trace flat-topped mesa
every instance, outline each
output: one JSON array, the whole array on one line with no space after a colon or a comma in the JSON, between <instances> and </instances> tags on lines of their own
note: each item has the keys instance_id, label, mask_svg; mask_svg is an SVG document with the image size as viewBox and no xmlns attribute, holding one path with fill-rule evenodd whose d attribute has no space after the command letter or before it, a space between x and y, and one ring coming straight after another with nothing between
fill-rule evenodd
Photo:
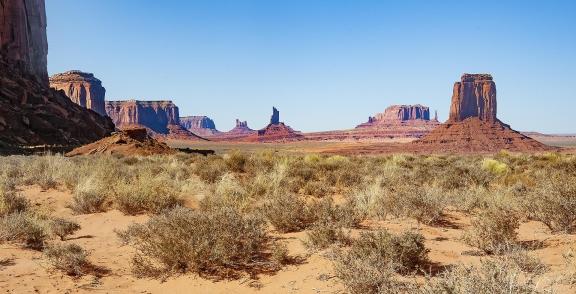
<instances>
[{"instance_id":1,"label":"flat-topped mesa","mask_svg":"<svg viewBox=\"0 0 576 294\"><path fill-rule=\"evenodd\" d=\"M48 85L47 61L48 47L46 31L47 21L46 23L45 0L2 0L0 3L0 50L2 55L9 59L18 61L28 73L35 75L44 85Z\"/></svg>"},{"instance_id":2,"label":"flat-topped mesa","mask_svg":"<svg viewBox=\"0 0 576 294\"><path fill-rule=\"evenodd\" d=\"M206 116L188 116L186 117L180 117L180 125L189 131L197 135L202 136L208 136L213 135L220 132L216 128L214 121L210 118Z\"/></svg>"},{"instance_id":3,"label":"flat-topped mesa","mask_svg":"<svg viewBox=\"0 0 576 294\"><path fill-rule=\"evenodd\" d=\"M280 115L278 110L274 107L273 108L273 113L270 120L270 124L275 125L279 124L280 122Z\"/></svg>"},{"instance_id":4,"label":"flat-topped mesa","mask_svg":"<svg viewBox=\"0 0 576 294\"><path fill-rule=\"evenodd\" d=\"M168 100L152 101L124 100L126 101L106 101L106 112L118 128L128 127L137 125L146 127L159 134L168 134L170 130L167 126L174 125L180 125L179 116L179 109L173 102Z\"/></svg>"},{"instance_id":5,"label":"flat-topped mesa","mask_svg":"<svg viewBox=\"0 0 576 294\"><path fill-rule=\"evenodd\" d=\"M450 122L455 122L462 121L471 117L476 117L484 121L495 121L497 117L496 86L490 74L463 74L460 82L456 82L454 86L449 119Z\"/></svg>"},{"instance_id":6,"label":"flat-topped mesa","mask_svg":"<svg viewBox=\"0 0 576 294\"><path fill-rule=\"evenodd\" d=\"M75 70L53 75L49 79L51 87L57 90L63 90L68 97L74 102L79 105L92 110L104 116L106 115L105 102L105 97L106 89L102 86L102 82L91 73L87 73L76 70Z\"/></svg>"},{"instance_id":7,"label":"flat-topped mesa","mask_svg":"<svg viewBox=\"0 0 576 294\"><path fill-rule=\"evenodd\" d=\"M374 118L377 121L390 121L388 122L397 121L420 120L430 120L430 111L428 107L418 104L414 105L393 105L386 108L385 112L377 114Z\"/></svg>"}]
</instances>

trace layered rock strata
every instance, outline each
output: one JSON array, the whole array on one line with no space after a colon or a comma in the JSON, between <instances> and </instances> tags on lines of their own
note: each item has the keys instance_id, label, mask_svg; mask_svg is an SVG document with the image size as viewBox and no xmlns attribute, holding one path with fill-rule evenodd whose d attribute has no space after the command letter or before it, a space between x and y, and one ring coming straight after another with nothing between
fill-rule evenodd
<instances>
[{"instance_id":1,"label":"layered rock strata","mask_svg":"<svg viewBox=\"0 0 576 294\"><path fill-rule=\"evenodd\" d=\"M168 134L169 130L168 125L180 125L179 116L179 108L171 101L150 101L126 100L124 101L106 101L105 108L107 114L118 128L123 128L135 126L143 126L157 133L164 134Z\"/></svg>"},{"instance_id":2,"label":"layered rock strata","mask_svg":"<svg viewBox=\"0 0 576 294\"><path fill-rule=\"evenodd\" d=\"M45 85L48 85L47 63L48 45L46 31L47 21L46 23L45 0L2 0L0 3L0 49L5 58L19 62L23 70L32 74Z\"/></svg>"},{"instance_id":3,"label":"layered rock strata","mask_svg":"<svg viewBox=\"0 0 576 294\"><path fill-rule=\"evenodd\" d=\"M105 102L105 97L106 89L102 86L102 82L91 73L85 73L77 70L54 75L50 79L50 86L57 90L61 90L75 103L81 106L94 111L102 115L106 115Z\"/></svg>"},{"instance_id":4,"label":"layered rock strata","mask_svg":"<svg viewBox=\"0 0 576 294\"><path fill-rule=\"evenodd\" d=\"M207 137L215 135L220 133L216 128L214 121L210 118L206 116L188 116L186 117L180 117L180 125L189 131L193 133L203 137Z\"/></svg>"}]
</instances>

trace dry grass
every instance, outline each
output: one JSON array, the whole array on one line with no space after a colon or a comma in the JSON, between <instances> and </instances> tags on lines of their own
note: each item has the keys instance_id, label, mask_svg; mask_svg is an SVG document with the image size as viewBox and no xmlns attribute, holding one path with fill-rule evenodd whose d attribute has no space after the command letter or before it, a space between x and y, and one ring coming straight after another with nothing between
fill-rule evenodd
<instances>
[{"instance_id":1,"label":"dry grass","mask_svg":"<svg viewBox=\"0 0 576 294\"><path fill-rule=\"evenodd\" d=\"M81 227L78 223L68 220L60 218L56 218L49 221L48 224L49 231L54 235L59 237L61 241L64 241L67 236L72 235L77 231L81 229Z\"/></svg>"},{"instance_id":2,"label":"dry grass","mask_svg":"<svg viewBox=\"0 0 576 294\"><path fill-rule=\"evenodd\" d=\"M86 274L90 272L92 267L87 258L90 254L77 244L67 244L65 245L54 245L47 247L44 251L45 256L54 268L61 271L70 276L78 277Z\"/></svg>"}]
</instances>

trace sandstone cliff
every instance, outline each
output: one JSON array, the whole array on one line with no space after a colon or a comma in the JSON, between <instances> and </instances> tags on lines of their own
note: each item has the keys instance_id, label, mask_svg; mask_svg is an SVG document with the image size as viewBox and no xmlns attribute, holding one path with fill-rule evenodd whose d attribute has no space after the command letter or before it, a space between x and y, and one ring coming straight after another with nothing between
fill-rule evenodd
<instances>
[{"instance_id":1,"label":"sandstone cliff","mask_svg":"<svg viewBox=\"0 0 576 294\"><path fill-rule=\"evenodd\" d=\"M20 62L23 69L33 74L44 84L48 84L47 64L48 42L47 44L46 25L45 0L0 0L0 49L5 57L12 60Z\"/></svg>"},{"instance_id":2,"label":"sandstone cliff","mask_svg":"<svg viewBox=\"0 0 576 294\"><path fill-rule=\"evenodd\" d=\"M180 117L180 122L181 126L191 132L200 136L210 136L220 133L216 128L215 124L213 120L206 116L189 116L187 117Z\"/></svg>"},{"instance_id":3,"label":"sandstone cliff","mask_svg":"<svg viewBox=\"0 0 576 294\"><path fill-rule=\"evenodd\" d=\"M497 152L503 149L512 151L525 152L549 150L553 149L522 134L510 128L510 126L501 122L496 116L496 87L491 75L487 74L464 74L459 82L455 83L449 120L435 129L423 138L413 144L430 152Z\"/></svg>"},{"instance_id":4,"label":"sandstone cliff","mask_svg":"<svg viewBox=\"0 0 576 294\"><path fill-rule=\"evenodd\" d=\"M67 96L74 102L79 105L92 110L102 115L106 115L105 102L105 95L106 91L99 79L95 78L92 73L86 73L79 71L69 71L64 73L53 75L50 79L50 86L55 89L64 91Z\"/></svg>"},{"instance_id":5,"label":"sandstone cliff","mask_svg":"<svg viewBox=\"0 0 576 294\"><path fill-rule=\"evenodd\" d=\"M462 121L470 117L476 117L482 120L489 121L496 120L497 107L496 98L496 87L491 75L487 74L463 74L460 82L456 82L454 86L449 120L453 122Z\"/></svg>"},{"instance_id":6,"label":"sandstone cliff","mask_svg":"<svg viewBox=\"0 0 576 294\"><path fill-rule=\"evenodd\" d=\"M280 115L278 110L274 107L273 108L273 113L270 120L270 124L274 124L273 125L281 123L280 122Z\"/></svg>"},{"instance_id":7,"label":"sandstone cliff","mask_svg":"<svg viewBox=\"0 0 576 294\"><path fill-rule=\"evenodd\" d=\"M414 105L394 105L387 107L383 113L379 113L372 117L369 117L368 122L358 125L357 128L362 128L379 126L384 125L393 125L407 122L417 124L425 123L430 121L430 111L429 107L418 104ZM431 121L437 120L435 119Z\"/></svg>"},{"instance_id":8,"label":"sandstone cliff","mask_svg":"<svg viewBox=\"0 0 576 294\"><path fill-rule=\"evenodd\" d=\"M125 101L106 101L106 113L118 128L123 128L133 126L143 126L148 128L157 133L166 134L169 132L168 125L179 125L179 108L171 101L149 101L127 100Z\"/></svg>"}]
</instances>

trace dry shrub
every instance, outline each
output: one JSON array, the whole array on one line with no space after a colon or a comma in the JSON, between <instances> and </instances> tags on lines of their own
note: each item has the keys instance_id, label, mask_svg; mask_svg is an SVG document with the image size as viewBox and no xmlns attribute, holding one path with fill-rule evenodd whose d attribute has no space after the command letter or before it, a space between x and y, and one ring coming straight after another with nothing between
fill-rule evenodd
<instances>
[{"instance_id":1,"label":"dry shrub","mask_svg":"<svg viewBox=\"0 0 576 294\"><path fill-rule=\"evenodd\" d=\"M528 215L534 219L542 222L549 227L552 232L556 232L572 233L576 232L576 177L560 173L549 174L545 173L538 176L538 183L535 189L526 199L526 211Z\"/></svg>"},{"instance_id":2,"label":"dry shrub","mask_svg":"<svg viewBox=\"0 0 576 294\"><path fill-rule=\"evenodd\" d=\"M516 213L509 209L497 206L492 206L479 212L477 216L472 219L472 226L468 232L464 235L464 240L467 244L478 248L489 254L500 254L514 247L517 243L516 239L517 235L516 231L519 226L519 219Z\"/></svg>"},{"instance_id":3,"label":"dry shrub","mask_svg":"<svg viewBox=\"0 0 576 294\"><path fill-rule=\"evenodd\" d=\"M481 265L475 266L471 266L459 265L452 268L443 273L437 278L429 281L419 292L425 294L462 293L493 294L505 294L518 293L522 294L539 293L545 292L538 289L543 287L537 280L535 275L523 273L522 270L512 263L500 259L492 260L482 260Z\"/></svg>"},{"instance_id":4,"label":"dry shrub","mask_svg":"<svg viewBox=\"0 0 576 294\"><path fill-rule=\"evenodd\" d=\"M313 249L324 249L336 243L345 244L349 243L349 239L347 235L339 224L335 223L327 222L315 222L309 229L306 233L306 239L304 243L308 248Z\"/></svg>"},{"instance_id":5,"label":"dry shrub","mask_svg":"<svg viewBox=\"0 0 576 294\"><path fill-rule=\"evenodd\" d=\"M444 210L448 202L445 194L440 190L436 188L409 186L405 186L398 189L396 197L392 203L392 207L391 207L393 214L400 216L408 217L416 219L419 223L430 224L436 223L442 218Z\"/></svg>"},{"instance_id":6,"label":"dry shrub","mask_svg":"<svg viewBox=\"0 0 576 294\"><path fill-rule=\"evenodd\" d=\"M266 218L278 231L283 233L296 232L304 229L310 225L311 217L305 201L297 195L288 193L278 193L277 195L273 195L263 206L263 212Z\"/></svg>"},{"instance_id":7,"label":"dry shrub","mask_svg":"<svg viewBox=\"0 0 576 294\"><path fill-rule=\"evenodd\" d=\"M309 181L307 182L306 182L303 188L303 192L304 194L313 196L321 198L331 193L331 190L329 186L323 181Z\"/></svg>"},{"instance_id":8,"label":"dry shrub","mask_svg":"<svg viewBox=\"0 0 576 294\"><path fill-rule=\"evenodd\" d=\"M64 219L60 218L56 218L48 221L48 228L52 234L59 237L61 241L65 240L66 236L72 235L77 231L81 229L81 227L78 223Z\"/></svg>"},{"instance_id":9,"label":"dry shrub","mask_svg":"<svg viewBox=\"0 0 576 294\"><path fill-rule=\"evenodd\" d=\"M193 272L203 276L218 278L231 278L241 271L249 271L265 264L262 255L268 244L268 237L265 231L265 222L259 217L248 215L243 215L232 209L223 209L207 211L197 211L178 207L159 215L153 216L146 224L136 224L131 226L124 232L119 233L122 239L136 248L137 252L133 259L133 271L139 276L157 276L174 273Z\"/></svg>"},{"instance_id":10,"label":"dry shrub","mask_svg":"<svg viewBox=\"0 0 576 294\"><path fill-rule=\"evenodd\" d=\"M102 212L106 210L105 206L108 198L105 188L106 183L103 183L101 180L94 177L90 177L80 181L75 188L70 208L77 214L86 214ZM114 185L114 183L108 183L108 185Z\"/></svg>"},{"instance_id":11,"label":"dry shrub","mask_svg":"<svg viewBox=\"0 0 576 294\"><path fill-rule=\"evenodd\" d=\"M7 215L0 218L0 241L21 243L24 247L38 250L44 248L44 242L47 236L44 225L40 219L33 215L28 213L14 213Z\"/></svg>"},{"instance_id":12,"label":"dry shrub","mask_svg":"<svg viewBox=\"0 0 576 294\"><path fill-rule=\"evenodd\" d=\"M89 273L92 267L91 263L87 259L89 253L80 246L76 244L67 244L63 245L53 245L48 247L43 251L46 257L54 268L61 271L70 276L78 277Z\"/></svg>"},{"instance_id":13,"label":"dry shrub","mask_svg":"<svg viewBox=\"0 0 576 294\"><path fill-rule=\"evenodd\" d=\"M226 164L222 158L217 156L208 156L204 158L197 158L192 168L193 172L198 176L204 181L210 183L214 183L220 179L226 172L227 168Z\"/></svg>"},{"instance_id":14,"label":"dry shrub","mask_svg":"<svg viewBox=\"0 0 576 294\"><path fill-rule=\"evenodd\" d=\"M229 153L224 156L224 161L229 171L236 172L240 173L245 171L245 169L248 159L247 155L237 150L236 150Z\"/></svg>"},{"instance_id":15,"label":"dry shrub","mask_svg":"<svg viewBox=\"0 0 576 294\"><path fill-rule=\"evenodd\" d=\"M337 224L338 226L350 228L358 226L365 218L365 214L360 211L353 200L349 200L341 205L337 205L331 197L329 197L321 200L312 202L309 209L311 220L316 223L320 222Z\"/></svg>"},{"instance_id":16,"label":"dry shrub","mask_svg":"<svg viewBox=\"0 0 576 294\"><path fill-rule=\"evenodd\" d=\"M178 191L172 186L173 180L169 179L166 175L158 174L154 175L150 172L145 172L138 175L134 178L127 181L119 181L114 188L114 202L118 209L126 214L134 215L148 212L153 213L159 213L166 209L172 208L182 204L183 200L179 196Z\"/></svg>"},{"instance_id":17,"label":"dry shrub","mask_svg":"<svg viewBox=\"0 0 576 294\"><path fill-rule=\"evenodd\" d=\"M0 190L0 217L6 215L14 213L18 213L26 211L30 205L29 201L24 197L17 193L12 191L6 192Z\"/></svg>"},{"instance_id":18,"label":"dry shrub","mask_svg":"<svg viewBox=\"0 0 576 294\"><path fill-rule=\"evenodd\" d=\"M564 261L565 263L566 269L563 275L564 276L563 278L564 282L570 285L576 285L576 254L575 250L572 249L567 252L563 254Z\"/></svg>"},{"instance_id":19,"label":"dry shrub","mask_svg":"<svg viewBox=\"0 0 576 294\"><path fill-rule=\"evenodd\" d=\"M211 209L228 208L237 210L243 212L247 212L253 210L253 200L247 192L240 181L233 174L229 173L226 174L215 184L214 191L201 200L200 204L202 208L207 210Z\"/></svg>"},{"instance_id":20,"label":"dry shrub","mask_svg":"<svg viewBox=\"0 0 576 294\"><path fill-rule=\"evenodd\" d=\"M409 286L394 279L394 272L407 273L415 271L422 265L428 262L427 254L429 250L425 249L423 236L419 233L407 232L400 235L393 235L384 230L373 233L362 233L359 239L353 241L351 247L348 251L342 250L335 251L333 261L336 275L351 293L397 293L407 290Z\"/></svg>"}]
</instances>

